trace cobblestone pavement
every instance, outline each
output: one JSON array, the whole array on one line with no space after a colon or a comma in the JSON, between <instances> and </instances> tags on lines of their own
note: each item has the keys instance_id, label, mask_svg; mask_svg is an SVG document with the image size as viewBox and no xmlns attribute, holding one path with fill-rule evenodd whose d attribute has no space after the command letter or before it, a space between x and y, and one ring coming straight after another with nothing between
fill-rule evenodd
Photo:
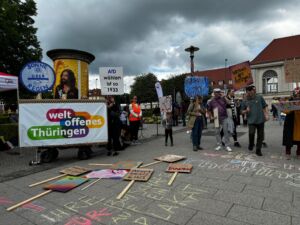
<instances>
[{"instance_id":1,"label":"cobblestone pavement","mask_svg":"<svg viewBox=\"0 0 300 225\"><path fill-rule=\"evenodd\" d=\"M247 129L243 127L237 129L241 132L240 141L242 148L233 148L232 154L225 151L214 151L215 143L215 138L206 131L202 139L202 146L205 150L193 152L189 136L185 131L174 134L174 147L165 146L163 137L152 138L140 145L129 147L117 157L109 157L103 154L97 155L91 159L83 161L71 160L43 171L34 173L0 183L0 224L20 225L41 224L51 225L62 224L66 225L127 224L159 225L180 224L194 225L205 224L209 225L222 224L234 225L243 224L296 225L300 224L300 162L294 157L290 160L285 159L281 146L282 130L278 123L270 121L266 126L266 140L269 147L263 149L264 157L259 157L247 150ZM60 170L73 165L86 166L90 163L113 163L120 160L129 160L142 161L146 164L152 162L154 158L164 154L173 154L184 155L188 158L182 162L193 164L192 174L178 174L172 186L166 185L173 174L165 172L167 163L159 163L149 167L154 169L154 173L148 182L135 182L127 194L120 200L115 199L129 182L120 180L101 180L85 190L80 190L89 183L66 193L52 192L45 196L11 212L7 212L5 208L44 191L42 185L31 188L27 185L47 178L59 175ZM63 157L57 161L65 161Z\"/></svg>"}]
</instances>

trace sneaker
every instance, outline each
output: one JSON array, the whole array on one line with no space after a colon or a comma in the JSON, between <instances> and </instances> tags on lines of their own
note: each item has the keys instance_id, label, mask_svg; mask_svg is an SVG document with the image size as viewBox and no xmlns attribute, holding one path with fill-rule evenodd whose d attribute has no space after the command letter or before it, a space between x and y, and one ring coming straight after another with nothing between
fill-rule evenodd
<instances>
[{"instance_id":1,"label":"sneaker","mask_svg":"<svg viewBox=\"0 0 300 225\"><path fill-rule=\"evenodd\" d=\"M234 145L236 147L241 147L240 143L239 142L235 142Z\"/></svg>"},{"instance_id":2,"label":"sneaker","mask_svg":"<svg viewBox=\"0 0 300 225\"><path fill-rule=\"evenodd\" d=\"M165 146L168 146L167 142L165 142Z\"/></svg>"},{"instance_id":3,"label":"sneaker","mask_svg":"<svg viewBox=\"0 0 300 225\"><path fill-rule=\"evenodd\" d=\"M250 151L254 150L253 149L253 146L250 146L249 144L248 149Z\"/></svg>"},{"instance_id":4,"label":"sneaker","mask_svg":"<svg viewBox=\"0 0 300 225\"><path fill-rule=\"evenodd\" d=\"M113 154L111 152L107 152L107 156L111 156Z\"/></svg>"},{"instance_id":5,"label":"sneaker","mask_svg":"<svg viewBox=\"0 0 300 225\"><path fill-rule=\"evenodd\" d=\"M286 155L286 160L291 160L291 155Z\"/></svg>"},{"instance_id":6,"label":"sneaker","mask_svg":"<svg viewBox=\"0 0 300 225\"><path fill-rule=\"evenodd\" d=\"M221 150L222 146L218 146L214 149L217 151Z\"/></svg>"},{"instance_id":7,"label":"sneaker","mask_svg":"<svg viewBox=\"0 0 300 225\"><path fill-rule=\"evenodd\" d=\"M232 152L232 149L228 146L226 146L226 150L229 152Z\"/></svg>"},{"instance_id":8,"label":"sneaker","mask_svg":"<svg viewBox=\"0 0 300 225\"><path fill-rule=\"evenodd\" d=\"M203 148L199 146L197 146L198 151L199 150L203 150Z\"/></svg>"},{"instance_id":9,"label":"sneaker","mask_svg":"<svg viewBox=\"0 0 300 225\"><path fill-rule=\"evenodd\" d=\"M197 146L193 146L193 151L198 151Z\"/></svg>"}]
</instances>

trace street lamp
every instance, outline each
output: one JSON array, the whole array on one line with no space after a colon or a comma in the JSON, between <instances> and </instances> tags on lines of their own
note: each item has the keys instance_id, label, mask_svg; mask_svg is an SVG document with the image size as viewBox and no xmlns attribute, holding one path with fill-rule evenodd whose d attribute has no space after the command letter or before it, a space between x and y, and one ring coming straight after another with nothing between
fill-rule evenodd
<instances>
[{"instance_id":1,"label":"street lamp","mask_svg":"<svg viewBox=\"0 0 300 225\"><path fill-rule=\"evenodd\" d=\"M186 47L185 51L190 52L191 66L191 74L193 77L194 69L194 64L193 60L194 56L194 52L198 51L200 49L197 47L191 46L187 48Z\"/></svg>"},{"instance_id":2,"label":"street lamp","mask_svg":"<svg viewBox=\"0 0 300 225\"><path fill-rule=\"evenodd\" d=\"M96 89L97 91L97 86L98 78L96 78Z\"/></svg>"},{"instance_id":3,"label":"street lamp","mask_svg":"<svg viewBox=\"0 0 300 225\"><path fill-rule=\"evenodd\" d=\"M224 91L226 91L227 87L226 82L227 68L227 63L228 59L226 57L225 59L225 70L224 74L225 74L223 86L224 86Z\"/></svg>"}]
</instances>

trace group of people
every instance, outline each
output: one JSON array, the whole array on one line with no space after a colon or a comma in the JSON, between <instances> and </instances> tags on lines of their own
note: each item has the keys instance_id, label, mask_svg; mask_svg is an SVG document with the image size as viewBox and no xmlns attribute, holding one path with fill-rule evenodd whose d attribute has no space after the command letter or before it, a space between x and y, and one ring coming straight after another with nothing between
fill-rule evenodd
<instances>
[{"instance_id":1,"label":"group of people","mask_svg":"<svg viewBox=\"0 0 300 225\"><path fill-rule=\"evenodd\" d=\"M124 149L129 143L133 145L139 144L138 139L138 131L141 124L142 115L142 111L140 106L137 101L137 96L134 96L129 106L124 106L122 110L120 110L120 106L115 102L114 96L106 96L107 109L108 133L107 155L110 156L110 155L114 156L118 155L118 151L124 150Z\"/></svg>"},{"instance_id":2,"label":"group of people","mask_svg":"<svg viewBox=\"0 0 300 225\"><path fill-rule=\"evenodd\" d=\"M213 91L213 97L207 101L207 107L204 107L202 101L204 100L199 96L195 97L189 106L187 111L188 121L188 127L192 130L191 138L192 136L193 150L195 151L204 149L201 146L201 138L202 134L204 117L207 115L210 120L214 122L215 136L217 145L215 149L217 151L221 150L224 147L229 152L233 151L229 144L230 135L233 137L235 147L241 147L241 146L237 139L237 127L239 123L240 115L236 107L240 107L240 112L247 117L247 121L249 130L249 143L248 148L251 152L255 146L257 155L262 156L261 150L264 139L264 123L269 119L267 105L262 96L256 94L255 86L250 86L246 88L246 96L243 100L240 106L238 106L235 97L234 90L230 89L227 92L225 96L220 88L215 88ZM254 138L257 131L257 141L254 145Z\"/></svg>"}]
</instances>

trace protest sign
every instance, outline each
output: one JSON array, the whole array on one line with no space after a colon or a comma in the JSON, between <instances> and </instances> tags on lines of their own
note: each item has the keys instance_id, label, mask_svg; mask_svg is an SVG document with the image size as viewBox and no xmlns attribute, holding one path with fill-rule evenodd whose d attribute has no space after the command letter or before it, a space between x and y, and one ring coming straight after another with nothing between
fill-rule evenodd
<instances>
[{"instance_id":1,"label":"protest sign","mask_svg":"<svg viewBox=\"0 0 300 225\"><path fill-rule=\"evenodd\" d=\"M228 68L230 69L233 83L233 86L234 90L239 90L248 86L253 83L253 79L252 77L250 65L249 61L247 61L245 62L231 66Z\"/></svg>"},{"instance_id":2,"label":"protest sign","mask_svg":"<svg viewBox=\"0 0 300 225\"><path fill-rule=\"evenodd\" d=\"M165 155L155 158L155 160L157 160L165 162L170 162L170 163L174 162L179 161L186 158L185 156L176 155L168 154L166 155Z\"/></svg>"},{"instance_id":3,"label":"protest sign","mask_svg":"<svg viewBox=\"0 0 300 225\"><path fill-rule=\"evenodd\" d=\"M294 59L290 60L286 60L284 63L285 76L285 80L287 83L300 82L300 59Z\"/></svg>"},{"instance_id":4,"label":"protest sign","mask_svg":"<svg viewBox=\"0 0 300 225\"><path fill-rule=\"evenodd\" d=\"M154 170L152 169L146 169L134 168L136 169L131 169L124 177L123 179L126 180L143 181L148 181L150 178Z\"/></svg>"},{"instance_id":5,"label":"protest sign","mask_svg":"<svg viewBox=\"0 0 300 225\"><path fill-rule=\"evenodd\" d=\"M186 164L174 163L170 163L166 171L169 172L177 172L186 173L190 173L192 169L192 164Z\"/></svg>"},{"instance_id":6,"label":"protest sign","mask_svg":"<svg viewBox=\"0 0 300 225\"><path fill-rule=\"evenodd\" d=\"M103 95L123 95L124 93L124 88L123 71L123 67L100 67L99 72L100 70L100 74L101 94Z\"/></svg>"},{"instance_id":7,"label":"protest sign","mask_svg":"<svg viewBox=\"0 0 300 225\"><path fill-rule=\"evenodd\" d=\"M274 104L274 105L278 110L282 112L287 111L291 111L300 110L300 101L284 101L286 102L281 102Z\"/></svg>"},{"instance_id":8,"label":"protest sign","mask_svg":"<svg viewBox=\"0 0 300 225\"><path fill-rule=\"evenodd\" d=\"M86 178L95 179L99 178L106 179L120 179L124 177L128 172L128 170L116 170L108 169L105 169L101 170L93 171L85 175Z\"/></svg>"},{"instance_id":9,"label":"protest sign","mask_svg":"<svg viewBox=\"0 0 300 225\"><path fill-rule=\"evenodd\" d=\"M159 103L160 111L163 112L172 112L172 96L170 95L168 96L164 96L159 98Z\"/></svg>"},{"instance_id":10,"label":"protest sign","mask_svg":"<svg viewBox=\"0 0 300 225\"><path fill-rule=\"evenodd\" d=\"M194 77L189 77L185 78L184 87L185 93L188 97L203 96L208 95L209 89L209 81L207 77L200 77L192 76Z\"/></svg>"}]
</instances>

